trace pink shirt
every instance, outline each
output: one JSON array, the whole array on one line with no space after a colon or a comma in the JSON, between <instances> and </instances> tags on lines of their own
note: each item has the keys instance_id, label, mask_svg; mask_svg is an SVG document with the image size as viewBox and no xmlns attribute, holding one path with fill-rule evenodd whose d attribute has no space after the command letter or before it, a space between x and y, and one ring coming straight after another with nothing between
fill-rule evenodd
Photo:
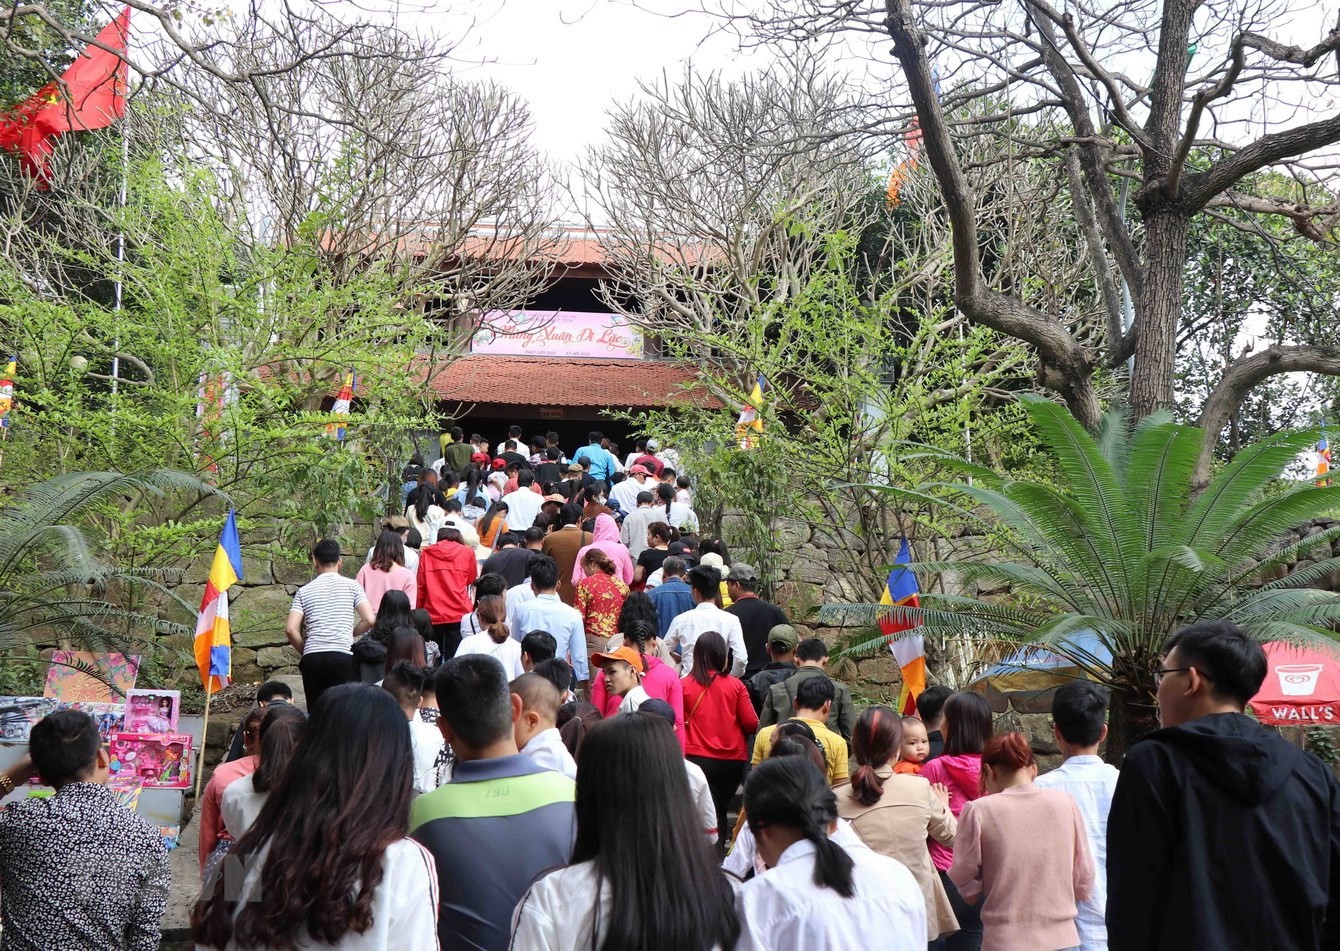
<instances>
[{"instance_id":1,"label":"pink shirt","mask_svg":"<svg viewBox=\"0 0 1340 951\"><path fill-rule=\"evenodd\" d=\"M210 856L220 839L227 836L220 809L222 794L229 784L253 773L258 765L258 757L253 755L223 763L216 767L202 794L199 834L199 860L202 873Z\"/></svg>"},{"instance_id":2,"label":"pink shirt","mask_svg":"<svg viewBox=\"0 0 1340 951\"><path fill-rule=\"evenodd\" d=\"M981 913L984 928L983 951L1028 951L1077 947L1080 943L1075 921L1077 902L1089 898L1094 884L1095 870L1082 817L1073 799L1068 794L1029 783L966 804L959 819L950 877L966 902L975 902L984 895Z\"/></svg>"},{"instance_id":3,"label":"pink shirt","mask_svg":"<svg viewBox=\"0 0 1340 951\"><path fill-rule=\"evenodd\" d=\"M927 762L919 774L933 784L944 784L949 790L951 812L957 819L968 802L978 799L983 795L980 784L981 759L979 754L957 754L941 756ZM929 839L929 849L933 863L939 871L948 871L953 859L953 850Z\"/></svg>"},{"instance_id":4,"label":"pink shirt","mask_svg":"<svg viewBox=\"0 0 1340 951\"><path fill-rule=\"evenodd\" d=\"M684 731L683 686L676 670L654 656L646 656L648 668L641 681L641 685L651 699L665 700L672 708L675 715L675 734L682 748L685 742ZM592 687L592 702L606 719L616 714L623 697L609 693L605 673L602 669L597 674Z\"/></svg>"},{"instance_id":5,"label":"pink shirt","mask_svg":"<svg viewBox=\"0 0 1340 951\"><path fill-rule=\"evenodd\" d=\"M417 608L417 580L414 573L403 566L393 565L390 571L381 571L366 563L357 573L357 580L366 594L371 607L374 613L378 612L382 598L387 591L396 590L404 592L408 597L411 609Z\"/></svg>"}]
</instances>

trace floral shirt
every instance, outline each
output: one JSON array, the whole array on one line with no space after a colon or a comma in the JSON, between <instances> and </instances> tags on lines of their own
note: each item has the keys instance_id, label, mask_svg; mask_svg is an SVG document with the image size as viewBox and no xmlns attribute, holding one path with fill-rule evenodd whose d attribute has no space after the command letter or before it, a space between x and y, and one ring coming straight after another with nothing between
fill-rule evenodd
<instances>
[{"instance_id":1,"label":"floral shirt","mask_svg":"<svg viewBox=\"0 0 1340 951\"><path fill-rule=\"evenodd\" d=\"M574 605L582 614L587 638L598 641L602 644L616 632L619 614L630 588L621 580L598 570L595 574L584 577L577 585Z\"/></svg>"},{"instance_id":2,"label":"floral shirt","mask_svg":"<svg viewBox=\"0 0 1340 951\"><path fill-rule=\"evenodd\" d=\"M0 814L0 888L4 950L92 948L123 951L156 951L160 942L160 919L166 906L171 876L161 833L139 816L118 803L105 785L78 782L65 785L51 798L32 798L10 804Z\"/></svg>"}]
</instances>

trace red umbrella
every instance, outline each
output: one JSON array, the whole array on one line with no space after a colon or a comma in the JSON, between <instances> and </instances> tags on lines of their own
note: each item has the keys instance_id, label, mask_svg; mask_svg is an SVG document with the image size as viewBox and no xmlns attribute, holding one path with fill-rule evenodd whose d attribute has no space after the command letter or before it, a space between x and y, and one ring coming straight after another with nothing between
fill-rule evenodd
<instances>
[{"instance_id":1,"label":"red umbrella","mask_svg":"<svg viewBox=\"0 0 1340 951\"><path fill-rule=\"evenodd\" d=\"M1313 648L1300 647L1281 642L1272 642L1264 645L1268 663L1267 675L1258 694L1250 701L1250 707L1261 723L1273 725L1340 724L1340 654Z\"/></svg>"}]
</instances>

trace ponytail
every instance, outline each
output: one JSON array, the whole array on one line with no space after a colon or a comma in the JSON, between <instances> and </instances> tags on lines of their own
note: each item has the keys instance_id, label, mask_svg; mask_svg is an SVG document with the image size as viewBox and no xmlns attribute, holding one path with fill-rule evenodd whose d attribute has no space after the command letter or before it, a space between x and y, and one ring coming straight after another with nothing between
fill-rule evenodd
<instances>
[{"instance_id":1,"label":"ponytail","mask_svg":"<svg viewBox=\"0 0 1340 951\"><path fill-rule=\"evenodd\" d=\"M744 806L751 832L757 837L760 829L768 825L791 826L816 847L814 881L819 887L830 888L845 899L854 895L853 861L843 848L829 838L827 828L837 817L836 796L827 784L824 774L808 757L787 756L765 760L753 769L745 785Z\"/></svg>"},{"instance_id":2,"label":"ponytail","mask_svg":"<svg viewBox=\"0 0 1340 951\"><path fill-rule=\"evenodd\" d=\"M476 607L476 613L480 622L495 644L503 644L510 635L509 626L505 623L506 611L506 605L505 598L499 595L486 595L479 598Z\"/></svg>"},{"instance_id":3,"label":"ponytail","mask_svg":"<svg viewBox=\"0 0 1340 951\"><path fill-rule=\"evenodd\" d=\"M851 898L854 893L854 881L853 877L854 861L843 847L832 841L825 830L818 827L801 829L806 838L816 845L816 862L813 882L820 887L831 888L844 898Z\"/></svg>"},{"instance_id":4,"label":"ponytail","mask_svg":"<svg viewBox=\"0 0 1340 951\"><path fill-rule=\"evenodd\" d=\"M902 719L888 706L872 706L863 711L854 728L852 738L852 751L859 768L850 779L855 796L863 805L872 806L880 802L885 781L875 771L897 758L902 742Z\"/></svg>"},{"instance_id":5,"label":"ponytail","mask_svg":"<svg viewBox=\"0 0 1340 951\"><path fill-rule=\"evenodd\" d=\"M671 523L671 507L673 503L675 492L673 488L661 482L657 487L657 493L660 498L665 504L665 522Z\"/></svg>"}]
</instances>

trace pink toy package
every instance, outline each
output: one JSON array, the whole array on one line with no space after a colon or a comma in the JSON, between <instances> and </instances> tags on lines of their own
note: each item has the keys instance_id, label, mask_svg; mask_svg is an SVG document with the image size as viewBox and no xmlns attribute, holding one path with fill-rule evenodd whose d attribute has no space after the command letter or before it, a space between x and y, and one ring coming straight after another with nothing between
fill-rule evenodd
<instances>
[{"instance_id":1,"label":"pink toy package","mask_svg":"<svg viewBox=\"0 0 1340 951\"><path fill-rule=\"evenodd\" d=\"M160 734L114 733L110 742L111 771L113 776L120 778L136 777L145 788L187 788L190 783L189 769L192 738L189 734Z\"/></svg>"},{"instance_id":2,"label":"pink toy package","mask_svg":"<svg viewBox=\"0 0 1340 951\"><path fill-rule=\"evenodd\" d=\"M126 692L124 731L128 733L159 734L174 733L177 729L181 692L173 690L133 689Z\"/></svg>"}]
</instances>

